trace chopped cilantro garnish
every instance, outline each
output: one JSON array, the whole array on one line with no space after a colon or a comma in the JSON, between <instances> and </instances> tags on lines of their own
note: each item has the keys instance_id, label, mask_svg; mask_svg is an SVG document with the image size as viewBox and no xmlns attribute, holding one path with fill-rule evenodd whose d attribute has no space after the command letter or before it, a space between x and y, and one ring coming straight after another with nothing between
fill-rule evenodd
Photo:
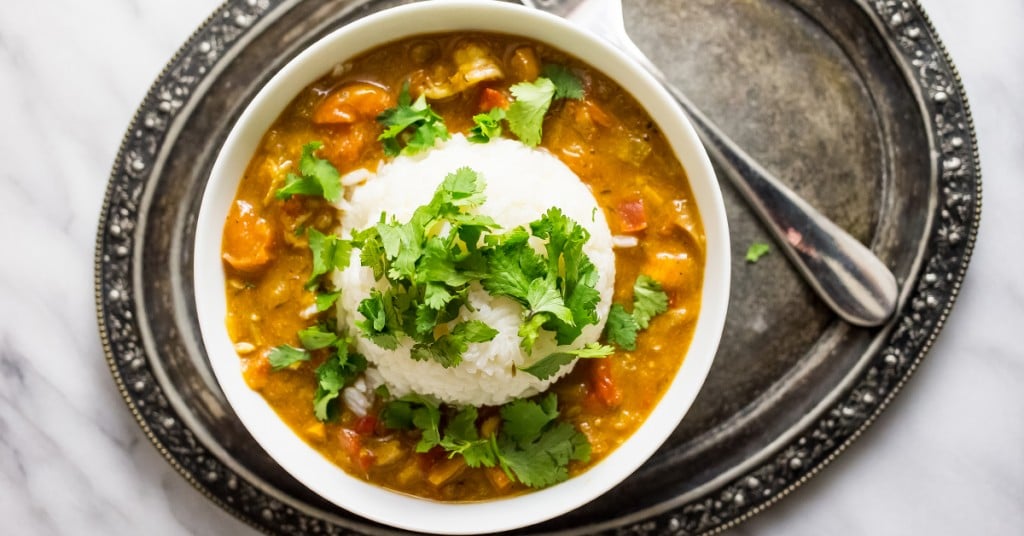
<instances>
[{"instance_id":1,"label":"chopped cilantro garnish","mask_svg":"<svg viewBox=\"0 0 1024 536\"><path fill-rule=\"evenodd\" d=\"M588 461L590 454L590 446L587 438L570 424L554 422L558 415L556 394L550 393L538 402L523 399L515 400L501 407L499 412L502 420L500 430L495 434L484 437L480 435L476 422L479 416L476 407L466 407L448 415L448 419L442 419L442 409L437 402L417 395L411 395L386 403L381 413L381 421L386 427L394 429L419 430L421 436L415 451L423 453L439 445L450 457L462 456L469 467L489 467L500 466L510 478L531 487L545 487L564 480L568 477L568 465L571 460Z\"/></svg>"},{"instance_id":2,"label":"chopped cilantro garnish","mask_svg":"<svg viewBox=\"0 0 1024 536\"><path fill-rule=\"evenodd\" d=\"M323 147L322 142L314 141L303 146L299 164L299 175L289 173L286 178L286 184L275 192L277 199L288 199L293 195L299 194L313 196L320 196L332 203L337 202L341 196L340 173L329 161L315 157L313 153Z\"/></svg>"},{"instance_id":3,"label":"chopped cilantro garnish","mask_svg":"<svg viewBox=\"0 0 1024 536\"><path fill-rule=\"evenodd\" d=\"M536 488L549 486L568 479L568 465L571 460L588 461L590 454L590 445L585 436L568 423L553 423L557 415L557 398L552 392L539 403L528 401L515 401L503 407L501 413L503 421L501 434L498 438L498 461L504 469L525 485Z\"/></svg>"},{"instance_id":4,"label":"chopped cilantro garnish","mask_svg":"<svg viewBox=\"0 0 1024 536\"><path fill-rule=\"evenodd\" d=\"M323 325L315 325L299 331L298 336L303 347L308 350L316 350L325 348L334 345L339 339L338 335Z\"/></svg>"},{"instance_id":5,"label":"chopped cilantro garnish","mask_svg":"<svg viewBox=\"0 0 1024 536\"><path fill-rule=\"evenodd\" d=\"M552 376L563 366L579 358L602 358L611 355L614 351L610 346L602 345L595 343L590 343L582 348L570 351L553 353L548 355L527 367L520 368L519 371L528 373L542 380L546 379Z\"/></svg>"},{"instance_id":6,"label":"chopped cilantro garnish","mask_svg":"<svg viewBox=\"0 0 1024 536\"><path fill-rule=\"evenodd\" d=\"M320 421L329 421L335 418L337 411L335 402L344 388L355 380L367 367L367 360L360 354L347 352L347 340L343 344L335 345L335 352L317 368L316 375L318 383L316 392L314 396L314 414Z\"/></svg>"},{"instance_id":7,"label":"chopped cilantro garnish","mask_svg":"<svg viewBox=\"0 0 1024 536\"><path fill-rule=\"evenodd\" d=\"M273 348L270 352L268 356L271 365L274 370L279 370L310 359L310 354L306 350L294 347L286 344Z\"/></svg>"},{"instance_id":8,"label":"chopped cilantro garnish","mask_svg":"<svg viewBox=\"0 0 1024 536\"><path fill-rule=\"evenodd\" d=\"M340 296L341 292L339 290L334 292L329 292L317 293L315 297L315 305L318 312L322 312L327 310L334 305Z\"/></svg>"},{"instance_id":9,"label":"chopped cilantro garnish","mask_svg":"<svg viewBox=\"0 0 1024 536\"><path fill-rule=\"evenodd\" d=\"M534 147L540 143L542 136L543 120L553 100L564 98L581 99L583 95L582 83L567 67L556 65L546 65L541 77L532 82L521 82L510 87L510 91L515 98L505 114L511 131L526 145Z\"/></svg>"},{"instance_id":10,"label":"chopped cilantro garnish","mask_svg":"<svg viewBox=\"0 0 1024 536\"><path fill-rule=\"evenodd\" d=\"M641 274L637 279L633 286L634 296L632 313L627 312L621 304L613 304L605 328L605 334L608 340L627 350L634 350L636 346L636 336L639 331L648 327L651 318L668 310L668 296L663 291L659 283L649 276Z\"/></svg>"},{"instance_id":11,"label":"chopped cilantro garnish","mask_svg":"<svg viewBox=\"0 0 1024 536\"><path fill-rule=\"evenodd\" d=\"M502 133L501 120L506 119L506 112L504 108L496 107L486 113L474 115L473 119L475 126L471 128L469 132L468 141L475 143L486 143L495 138L499 137Z\"/></svg>"},{"instance_id":12,"label":"chopped cilantro garnish","mask_svg":"<svg viewBox=\"0 0 1024 536\"><path fill-rule=\"evenodd\" d=\"M627 350L635 350L636 346L636 338L639 327L636 321L631 313L627 312L621 304L616 303L611 306L605 328L606 338L611 342Z\"/></svg>"},{"instance_id":13,"label":"chopped cilantro garnish","mask_svg":"<svg viewBox=\"0 0 1024 536\"><path fill-rule=\"evenodd\" d=\"M307 288L315 288L320 277L334 269L343 270L349 265L352 246L351 241L343 240L332 234L325 234L310 226L307 230L307 238L312 257L312 272L306 284Z\"/></svg>"},{"instance_id":14,"label":"chopped cilantro garnish","mask_svg":"<svg viewBox=\"0 0 1024 536\"><path fill-rule=\"evenodd\" d=\"M412 347L410 356L417 361L432 360L439 363L446 368L457 366L462 361L462 355L467 349L469 343L477 343L490 341L499 333L482 321L475 320L457 324L451 333L443 335L428 343L419 343Z\"/></svg>"},{"instance_id":15,"label":"chopped cilantro garnish","mask_svg":"<svg viewBox=\"0 0 1024 536\"><path fill-rule=\"evenodd\" d=\"M556 87L555 98L569 98L578 100L583 98L584 94L583 86L581 80L567 67L555 64L546 64L541 71L541 76L552 81Z\"/></svg>"},{"instance_id":16,"label":"chopped cilantro garnish","mask_svg":"<svg viewBox=\"0 0 1024 536\"><path fill-rule=\"evenodd\" d=\"M748 248L745 259L749 263L755 263L763 256L770 252L770 245L766 243L754 242Z\"/></svg>"},{"instance_id":17,"label":"chopped cilantro garnish","mask_svg":"<svg viewBox=\"0 0 1024 536\"><path fill-rule=\"evenodd\" d=\"M542 126L544 117L550 106L556 91L555 83L546 78L539 78L533 82L521 82L510 87L510 91L515 98L511 104L506 114L510 129L523 143L531 147L535 147L540 143L542 135Z\"/></svg>"},{"instance_id":18,"label":"chopped cilantro garnish","mask_svg":"<svg viewBox=\"0 0 1024 536\"><path fill-rule=\"evenodd\" d=\"M633 315L640 329L647 329L651 318L668 310L668 296L663 291L660 284L649 276L641 274L637 279L634 285L634 304Z\"/></svg>"},{"instance_id":19,"label":"chopped cilantro garnish","mask_svg":"<svg viewBox=\"0 0 1024 536\"><path fill-rule=\"evenodd\" d=\"M421 95L414 103L411 99L408 81L403 86L398 99L398 106L384 111L377 117L377 121L387 127L378 138L383 144L386 155L391 156L416 154L433 147L438 140L447 140L450 136L442 118L426 102L425 96Z\"/></svg>"}]
</instances>

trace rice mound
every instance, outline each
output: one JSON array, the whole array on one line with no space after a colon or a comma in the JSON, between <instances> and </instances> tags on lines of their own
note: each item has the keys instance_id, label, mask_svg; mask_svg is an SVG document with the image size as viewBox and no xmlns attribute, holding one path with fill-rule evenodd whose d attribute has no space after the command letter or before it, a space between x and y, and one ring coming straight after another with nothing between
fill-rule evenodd
<instances>
[{"instance_id":1,"label":"rice mound","mask_svg":"<svg viewBox=\"0 0 1024 536\"><path fill-rule=\"evenodd\" d=\"M415 361L409 356L413 341L404 336L395 350L387 350L362 337L356 337L356 349L366 357L374 369L367 378L381 378L395 397L413 393L436 396L443 402L460 405L497 405L544 391L560 377L571 371L574 363L562 367L557 374L545 380L515 370L528 365L553 352L579 347L600 338L612 300L615 269L612 237L602 211L590 191L569 168L545 150L530 148L515 140L497 139L485 144L470 143L461 135L457 135L427 152L413 156L401 156L379 167L377 174L355 188L345 204L341 236L348 236L352 229L363 229L377 223L382 211L407 222L417 207L428 203L446 175L466 165L484 179L486 200L477 212L491 216L506 231L536 220L553 205L559 207L566 215L589 230L591 237L583 248L597 269L600 300L597 310L599 323L587 326L571 346L557 346L553 334L543 329L529 357L520 348L521 305L510 298L490 296L478 283L472 283L467 299L477 311L471 312L464 307L457 321L481 320L499 332L490 342L470 344L459 365L448 369L433 361ZM373 287L385 288L388 283L375 281L371 270L360 265L356 251L349 268L332 276L341 294L338 304L339 324L359 335L357 306ZM534 248L542 252L542 241L532 237Z\"/></svg>"}]
</instances>

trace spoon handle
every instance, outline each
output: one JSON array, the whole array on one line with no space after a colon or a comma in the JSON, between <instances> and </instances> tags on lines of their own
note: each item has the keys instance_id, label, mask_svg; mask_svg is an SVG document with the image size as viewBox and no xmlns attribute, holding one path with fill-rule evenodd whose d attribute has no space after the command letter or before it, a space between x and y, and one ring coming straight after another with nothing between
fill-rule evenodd
<instances>
[{"instance_id":1,"label":"spoon handle","mask_svg":"<svg viewBox=\"0 0 1024 536\"><path fill-rule=\"evenodd\" d=\"M773 234L785 253L824 302L846 321L859 326L875 326L883 324L894 312L898 297L898 285L892 273L869 249L790 190L744 151L712 122L644 56L636 57L639 52L634 46L622 48L648 70L678 102L689 116L712 159L737 188Z\"/></svg>"},{"instance_id":2,"label":"spoon handle","mask_svg":"<svg viewBox=\"0 0 1024 536\"><path fill-rule=\"evenodd\" d=\"M630 39L625 29L621 0L521 0L525 5L558 14L606 39L648 71L678 102L691 119L711 158L738 189L773 234L782 249L822 300L846 321L859 326L877 326L886 322L896 308L899 289L894 275L870 250L795 194L732 141L691 102Z\"/></svg>"}]
</instances>

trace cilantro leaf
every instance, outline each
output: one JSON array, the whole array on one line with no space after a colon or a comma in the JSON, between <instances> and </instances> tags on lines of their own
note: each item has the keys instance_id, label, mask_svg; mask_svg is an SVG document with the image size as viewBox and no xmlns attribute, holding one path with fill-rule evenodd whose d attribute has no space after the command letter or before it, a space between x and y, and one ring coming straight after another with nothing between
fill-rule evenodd
<instances>
[{"instance_id":1,"label":"cilantro leaf","mask_svg":"<svg viewBox=\"0 0 1024 536\"><path fill-rule=\"evenodd\" d=\"M280 370L310 359L310 354L306 350L294 347L286 344L278 346L272 349L268 356L271 365L274 370Z\"/></svg>"},{"instance_id":2,"label":"cilantro leaf","mask_svg":"<svg viewBox=\"0 0 1024 536\"><path fill-rule=\"evenodd\" d=\"M396 107L383 111L376 120L386 127L377 139L383 143L386 156L392 156L417 154L434 146L438 140L448 140L450 136L441 116L434 112L426 102L425 96L421 95L415 102L411 101L408 81L402 87Z\"/></svg>"},{"instance_id":3,"label":"cilantro leaf","mask_svg":"<svg viewBox=\"0 0 1024 536\"><path fill-rule=\"evenodd\" d=\"M531 315L547 313L570 325L574 323L572 311L565 305L554 278L550 276L543 279L533 279L527 291L527 301Z\"/></svg>"},{"instance_id":4,"label":"cilantro leaf","mask_svg":"<svg viewBox=\"0 0 1024 536\"><path fill-rule=\"evenodd\" d=\"M556 87L555 98L568 98L579 100L583 98L584 94L583 86L581 81L569 68L562 65L552 64L547 64L542 69L541 76L552 81Z\"/></svg>"},{"instance_id":5,"label":"cilantro leaf","mask_svg":"<svg viewBox=\"0 0 1024 536\"><path fill-rule=\"evenodd\" d=\"M766 243L754 242L748 248L745 259L748 263L756 263L761 257L770 252L770 245Z\"/></svg>"},{"instance_id":6,"label":"cilantro leaf","mask_svg":"<svg viewBox=\"0 0 1024 536\"><path fill-rule=\"evenodd\" d=\"M348 352L346 345L336 346L336 352L321 364L316 370L317 384L317 390L314 396L314 415L321 421L333 420L336 416L337 412L335 401L339 398L341 390L352 383L366 368L368 364L365 358L360 354Z\"/></svg>"},{"instance_id":7,"label":"cilantro leaf","mask_svg":"<svg viewBox=\"0 0 1024 536\"><path fill-rule=\"evenodd\" d=\"M334 269L343 270L348 267L352 248L352 242L340 238L332 234L325 234L310 226L307 230L308 245L312 255L312 269L311 274L306 284L307 288L315 287L320 277Z\"/></svg>"},{"instance_id":8,"label":"cilantro leaf","mask_svg":"<svg viewBox=\"0 0 1024 536\"><path fill-rule=\"evenodd\" d=\"M637 333L640 328L632 314L626 311L621 304L616 303L611 306L605 328L605 334L608 340L627 350L635 350Z\"/></svg>"},{"instance_id":9,"label":"cilantro leaf","mask_svg":"<svg viewBox=\"0 0 1024 536\"><path fill-rule=\"evenodd\" d=\"M488 438L480 438L475 424L478 416L477 408L468 406L463 409L450 420L445 428L444 435L440 442L440 446L447 450L450 458L456 455L462 455L467 465L474 468L482 466L491 467L497 465L497 457L496 444Z\"/></svg>"},{"instance_id":10,"label":"cilantro leaf","mask_svg":"<svg viewBox=\"0 0 1024 536\"><path fill-rule=\"evenodd\" d=\"M668 311L668 295L663 292L660 284L649 276L641 274L637 279L634 285L634 304L633 315L639 328L644 329L648 327L651 317Z\"/></svg>"},{"instance_id":11,"label":"cilantro leaf","mask_svg":"<svg viewBox=\"0 0 1024 536\"><path fill-rule=\"evenodd\" d=\"M542 429L558 416L557 405L557 398L554 393L550 393L539 403L525 399L517 399L502 406L500 412L503 420L502 429L502 434L516 443L528 443L540 435Z\"/></svg>"},{"instance_id":12,"label":"cilantro leaf","mask_svg":"<svg viewBox=\"0 0 1024 536\"><path fill-rule=\"evenodd\" d=\"M450 333L441 336L429 343L420 343L413 346L410 355L413 359L420 361L432 360L447 368L457 366L462 360L462 355L468 348L468 344L491 341L499 332L478 319L457 324Z\"/></svg>"},{"instance_id":13,"label":"cilantro leaf","mask_svg":"<svg viewBox=\"0 0 1024 536\"><path fill-rule=\"evenodd\" d=\"M303 347L308 350L316 350L328 347L334 344L339 340L337 334L327 329L321 325L314 325L299 331L298 336Z\"/></svg>"},{"instance_id":14,"label":"cilantro leaf","mask_svg":"<svg viewBox=\"0 0 1024 536\"><path fill-rule=\"evenodd\" d=\"M648 328L651 318L668 310L668 297L658 282L649 276L641 274L634 284L633 312L629 314L621 304L613 304L610 310L605 329L605 334L608 340L627 350L635 350L637 334L640 330Z\"/></svg>"},{"instance_id":15,"label":"cilantro leaf","mask_svg":"<svg viewBox=\"0 0 1024 536\"><path fill-rule=\"evenodd\" d=\"M487 143L492 139L500 137L502 132L501 121L506 118L506 113L504 108L496 107L486 113L474 115L473 119L475 126L470 129L467 139L473 143Z\"/></svg>"},{"instance_id":16,"label":"cilantro leaf","mask_svg":"<svg viewBox=\"0 0 1024 536\"><path fill-rule=\"evenodd\" d=\"M318 158L313 154L323 147L323 142L315 141L303 145L299 165L300 175L290 174L286 177L286 184L274 194L279 199L287 199L296 194L315 196L320 196L332 203L336 203L340 199L342 190L340 182L340 172L327 160Z\"/></svg>"},{"instance_id":17,"label":"cilantro leaf","mask_svg":"<svg viewBox=\"0 0 1024 536\"><path fill-rule=\"evenodd\" d=\"M334 305L340 296L341 292L339 291L333 292L317 293L315 297L315 304L317 312L322 312L327 310Z\"/></svg>"},{"instance_id":18,"label":"cilantro leaf","mask_svg":"<svg viewBox=\"0 0 1024 536\"><path fill-rule=\"evenodd\" d=\"M514 475L517 480L530 487L543 487L555 484L568 478L568 465L571 460L585 461L589 459L590 445L585 436L568 423L553 423L557 415L557 400L553 392L543 399L540 404L526 400L515 401L501 408L503 422L501 436L498 440L499 463Z\"/></svg>"},{"instance_id":19,"label":"cilantro leaf","mask_svg":"<svg viewBox=\"0 0 1024 536\"><path fill-rule=\"evenodd\" d=\"M531 374L539 379L544 380L555 374L561 367L574 361L579 358L603 358L614 353L611 347L594 343L590 343L582 348L564 352L558 352L550 354L530 365L517 370Z\"/></svg>"},{"instance_id":20,"label":"cilantro leaf","mask_svg":"<svg viewBox=\"0 0 1024 536\"><path fill-rule=\"evenodd\" d=\"M540 143L542 136L542 129L544 117L549 108L556 91L556 86L552 81L546 78L539 78L533 82L521 82L510 87L510 91L515 98L506 112L510 130L525 144L531 147L535 147Z\"/></svg>"}]
</instances>

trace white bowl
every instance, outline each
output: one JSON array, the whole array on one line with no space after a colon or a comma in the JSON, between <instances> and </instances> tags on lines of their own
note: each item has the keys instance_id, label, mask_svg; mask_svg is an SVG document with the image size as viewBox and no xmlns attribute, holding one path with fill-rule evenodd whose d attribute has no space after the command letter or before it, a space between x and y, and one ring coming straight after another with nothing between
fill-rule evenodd
<instances>
[{"instance_id":1,"label":"white bowl","mask_svg":"<svg viewBox=\"0 0 1024 536\"><path fill-rule=\"evenodd\" d=\"M244 111L222 147L205 190L197 225L194 266L196 303L203 339L214 373L231 406L256 441L289 473L313 491L346 510L375 521L405 529L437 533L462 534L510 530L551 519L587 503L621 482L647 460L676 428L697 395L709 371L723 329L728 300L730 270L728 229L721 194L708 158L692 126L669 95L647 73L608 43L554 16L511 4L473 0L436 0L382 11L341 28L307 48L271 79ZM693 339L678 374L645 423L614 452L582 474L558 485L518 496L485 502L448 504L402 495L351 477L301 440L243 380L239 359L226 332L225 276L220 254L223 225L240 180L264 133L289 103L302 90L341 61L383 44L417 34L473 30L521 35L550 44L603 71L633 95L657 121L685 169L703 221L707 247L701 309Z\"/></svg>"}]
</instances>

